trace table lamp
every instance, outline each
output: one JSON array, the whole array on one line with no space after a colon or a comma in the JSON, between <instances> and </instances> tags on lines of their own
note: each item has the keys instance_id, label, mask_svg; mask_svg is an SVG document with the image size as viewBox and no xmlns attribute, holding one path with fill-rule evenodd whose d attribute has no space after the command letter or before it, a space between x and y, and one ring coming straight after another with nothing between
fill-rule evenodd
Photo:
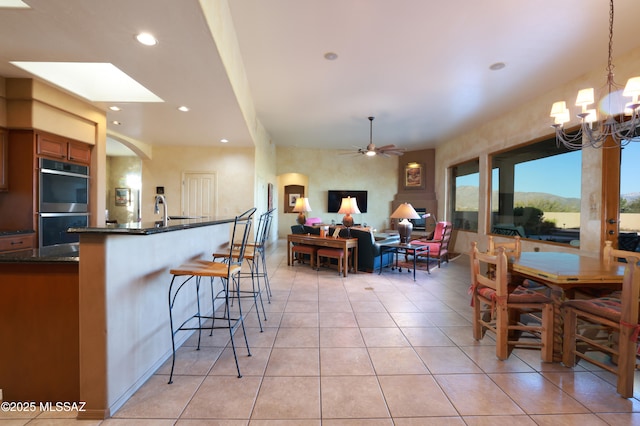
<instances>
[{"instance_id":1,"label":"table lamp","mask_svg":"<svg viewBox=\"0 0 640 426\"><path fill-rule=\"evenodd\" d=\"M312 211L308 199L309 198L299 197L296 201L295 205L292 211L298 213L297 221L300 225L304 225L306 221L306 218L304 214L306 212Z\"/></svg>"},{"instance_id":2,"label":"table lamp","mask_svg":"<svg viewBox=\"0 0 640 426\"><path fill-rule=\"evenodd\" d=\"M396 219L403 219L398 224L398 229L401 241L401 243L407 243L410 241L411 235L413 228L413 224L407 219L420 219L420 216L415 210L410 203L405 202L396 209L391 216L391 218Z\"/></svg>"},{"instance_id":3,"label":"table lamp","mask_svg":"<svg viewBox=\"0 0 640 426\"><path fill-rule=\"evenodd\" d=\"M343 225L347 228L349 228L354 225L354 221L351 214L359 214L361 213L358 207L356 198L346 197L348 198L342 198L341 206L338 212L340 214L345 214L342 221Z\"/></svg>"}]
</instances>

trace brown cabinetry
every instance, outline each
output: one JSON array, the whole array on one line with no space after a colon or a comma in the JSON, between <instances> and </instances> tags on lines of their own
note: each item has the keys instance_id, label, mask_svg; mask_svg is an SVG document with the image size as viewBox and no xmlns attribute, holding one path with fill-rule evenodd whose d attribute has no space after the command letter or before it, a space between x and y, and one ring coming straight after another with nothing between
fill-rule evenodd
<instances>
[{"instance_id":1,"label":"brown cabinetry","mask_svg":"<svg viewBox=\"0 0 640 426\"><path fill-rule=\"evenodd\" d=\"M7 191L8 189L8 141L4 130L0 129L0 192Z\"/></svg>"},{"instance_id":2,"label":"brown cabinetry","mask_svg":"<svg viewBox=\"0 0 640 426\"><path fill-rule=\"evenodd\" d=\"M0 224L3 230L33 230L37 233L32 234L32 246L37 247L39 227L38 212L38 193L39 158L46 158L86 165L90 162L90 145L35 130L8 129L6 138L8 142L7 152L10 159L7 177L10 187L8 192L0 193L1 200L0 205Z\"/></svg>"},{"instance_id":3,"label":"brown cabinetry","mask_svg":"<svg viewBox=\"0 0 640 426\"><path fill-rule=\"evenodd\" d=\"M34 248L34 238L32 233L27 235L20 235L0 236L0 253Z\"/></svg>"},{"instance_id":4,"label":"brown cabinetry","mask_svg":"<svg viewBox=\"0 0 640 426\"><path fill-rule=\"evenodd\" d=\"M86 164L90 164L90 155L91 149L89 145L77 142L74 142L62 137L54 135L42 133L36 133L37 143L37 154L40 156L44 156L54 158L59 160L76 162Z\"/></svg>"}]
</instances>

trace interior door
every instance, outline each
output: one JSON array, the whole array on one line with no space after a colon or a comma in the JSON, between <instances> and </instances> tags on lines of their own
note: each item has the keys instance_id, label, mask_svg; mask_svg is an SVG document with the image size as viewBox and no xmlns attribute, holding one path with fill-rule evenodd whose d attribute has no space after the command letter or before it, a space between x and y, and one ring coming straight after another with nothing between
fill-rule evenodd
<instances>
[{"instance_id":1,"label":"interior door","mask_svg":"<svg viewBox=\"0 0 640 426\"><path fill-rule=\"evenodd\" d=\"M182 177L182 215L189 216L217 216L217 181L215 172L183 172Z\"/></svg>"}]
</instances>

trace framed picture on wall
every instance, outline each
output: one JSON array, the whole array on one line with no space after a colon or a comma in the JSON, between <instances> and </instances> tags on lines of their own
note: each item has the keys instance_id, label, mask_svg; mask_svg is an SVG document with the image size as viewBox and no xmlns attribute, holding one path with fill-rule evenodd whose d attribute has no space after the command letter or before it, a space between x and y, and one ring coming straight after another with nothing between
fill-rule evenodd
<instances>
[{"instance_id":1,"label":"framed picture on wall","mask_svg":"<svg viewBox=\"0 0 640 426\"><path fill-rule=\"evenodd\" d=\"M296 202L299 197L300 199L300 194L289 194L289 206L291 207L295 207Z\"/></svg>"},{"instance_id":2,"label":"framed picture on wall","mask_svg":"<svg viewBox=\"0 0 640 426\"><path fill-rule=\"evenodd\" d=\"M118 206L125 206L129 205L131 198L131 189L129 188L115 188L115 205Z\"/></svg>"},{"instance_id":3,"label":"framed picture on wall","mask_svg":"<svg viewBox=\"0 0 640 426\"><path fill-rule=\"evenodd\" d=\"M293 213L293 209L295 205L297 199L305 196L305 190L304 186L300 185L286 185L284 188L284 213Z\"/></svg>"},{"instance_id":4,"label":"framed picture on wall","mask_svg":"<svg viewBox=\"0 0 640 426\"><path fill-rule=\"evenodd\" d=\"M404 189L425 189L425 179L424 168L423 164L413 162L409 163L405 166L404 177Z\"/></svg>"}]
</instances>

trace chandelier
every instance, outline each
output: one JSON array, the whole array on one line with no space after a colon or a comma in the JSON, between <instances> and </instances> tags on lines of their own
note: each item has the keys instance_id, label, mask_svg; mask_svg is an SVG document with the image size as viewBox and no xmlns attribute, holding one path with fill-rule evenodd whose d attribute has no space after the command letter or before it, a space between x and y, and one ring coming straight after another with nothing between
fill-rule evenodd
<instances>
[{"instance_id":1,"label":"chandelier","mask_svg":"<svg viewBox=\"0 0 640 426\"><path fill-rule=\"evenodd\" d=\"M570 149L580 149L586 146L596 148L624 146L630 142L640 142L640 104L639 100L640 92L640 76L629 79L622 93L620 86L615 83L613 70L614 66L612 62L614 9L613 0L610 0L609 33L607 74L607 81L598 104L591 108L594 103L594 88L582 89L578 93L575 105L582 108L577 115L582 121L578 132L567 132L562 125L570 121L570 112L564 101L555 102L552 107L550 115L554 120L554 124L557 146L561 144ZM605 144L606 140L612 140L616 145Z\"/></svg>"}]
</instances>

